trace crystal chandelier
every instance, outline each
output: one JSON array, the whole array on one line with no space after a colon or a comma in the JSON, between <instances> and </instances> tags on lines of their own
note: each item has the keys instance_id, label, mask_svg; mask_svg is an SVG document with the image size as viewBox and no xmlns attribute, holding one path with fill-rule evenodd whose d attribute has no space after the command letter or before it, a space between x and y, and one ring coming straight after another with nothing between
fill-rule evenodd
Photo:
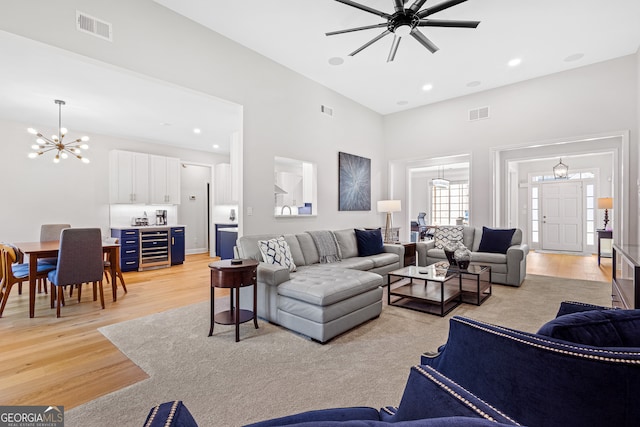
<instances>
[{"instance_id":1,"label":"crystal chandelier","mask_svg":"<svg viewBox=\"0 0 640 427\"><path fill-rule=\"evenodd\" d=\"M89 163L89 159L81 155L82 150L86 150L90 147L86 143L89 139L88 135L64 144L63 139L67 133L67 129L61 126L61 106L65 105L65 101L59 100L54 100L59 107L58 135L52 135L50 139L44 136L34 128L28 128L28 132L37 136L36 143L30 147L35 151L29 153L28 157L33 159L49 151L57 151L53 161L55 163L59 163L61 159L66 159L71 155L85 163Z\"/></svg>"}]
</instances>

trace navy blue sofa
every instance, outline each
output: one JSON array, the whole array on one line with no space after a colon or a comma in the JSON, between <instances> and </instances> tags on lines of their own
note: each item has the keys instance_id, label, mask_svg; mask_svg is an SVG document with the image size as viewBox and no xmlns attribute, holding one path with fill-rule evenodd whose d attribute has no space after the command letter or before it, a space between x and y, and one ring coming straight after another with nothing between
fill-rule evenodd
<instances>
[{"instance_id":1,"label":"navy blue sofa","mask_svg":"<svg viewBox=\"0 0 640 427\"><path fill-rule=\"evenodd\" d=\"M311 411L256 423L249 427L296 426L434 426L510 426L514 425L541 426L640 426L640 405L636 405L640 392L640 310L618 310L578 303L564 302L556 318L546 324L535 334L523 332L456 316L451 319L448 341L434 354L422 354L421 364L412 368L399 406L377 409L365 407L339 408ZM169 402L151 411L149 417L155 414L149 426L163 425L181 427L195 427L196 423L183 405ZM172 423L165 423L160 414L174 414Z\"/></svg>"},{"instance_id":2,"label":"navy blue sofa","mask_svg":"<svg viewBox=\"0 0 640 427\"><path fill-rule=\"evenodd\" d=\"M513 426L519 424L498 410L430 367L426 366L413 366L411 370L399 407L386 407L379 410L365 407L341 408L312 411L252 424L248 427L303 426L384 426L388 425L401 426Z\"/></svg>"},{"instance_id":3,"label":"navy blue sofa","mask_svg":"<svg viewBox=\"0 0 640 427\"><path fill-rule=\"evenodd\" d=\"M420 358L423 365L430 366L468 390L528 426L640 426L640 406L637 401L640 396L640 310L618 310L578 303L566 302L561 305L557 317L543 326L536 335L456 316L451 319L448 341L436 354L425 354Z\"/></svg>"},{"instance_id":4,"label":"navy blue sofa","mask_svg":"<svg viewBox=\"0 0 640 427\"><path fill-rule=\"evenodd\" d=\"M379 410L367 407L337 408L311 411L251 424L252 427L294 426L298 427L323 426L355 427L360 426L425 426L434 427L457 426L466 427L509 426L520 425L507 416L428 366L413 366L410 371L409 378L399 407L386 407ZM164 403L152 409L145 423L145 427L197 427L196 422L181 401Z\"/></svg>"}]
</instances>

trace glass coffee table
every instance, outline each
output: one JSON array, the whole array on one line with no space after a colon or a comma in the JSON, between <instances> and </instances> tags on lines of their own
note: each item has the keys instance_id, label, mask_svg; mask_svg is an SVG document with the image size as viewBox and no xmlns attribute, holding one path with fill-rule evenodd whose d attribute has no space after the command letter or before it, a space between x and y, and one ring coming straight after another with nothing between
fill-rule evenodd
<instances>
[{"instance_id":1,"label":"glass coffee table","mask_svg":"<svg viewBox=\"0 0 640 427\"><path fill-rule=\"evenodd\" d=\"M398 306L441 316L445 315L459 305L462 301L462 295L460 283L456 280L450 280L460 277L460 271L456 269L451 269L446 262L440 262L425 267L409 266L388 273L388 305ZM392 284L392 278L397 279ZM392 297L396 297L392 302Z\"/></svg>"},{"instance_id":2,"label":"glass coffee table","mask_svg":"<svg viewBox=\"0 0 640 427\"><path fill-rule=\"evenodd\" d=\"M462 302L471 304L480 305L492 294L491 279L491 267L483 265L469 265L467 269L463 269L453 266L449 267L450 270L458 273Z\"/></svg>"}]
</instances>

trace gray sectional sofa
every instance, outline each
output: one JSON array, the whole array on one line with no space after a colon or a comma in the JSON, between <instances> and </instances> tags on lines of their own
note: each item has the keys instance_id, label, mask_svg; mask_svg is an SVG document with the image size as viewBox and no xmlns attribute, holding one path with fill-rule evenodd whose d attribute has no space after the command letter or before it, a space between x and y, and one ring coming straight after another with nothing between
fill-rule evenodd
<instances>
[{"instance_id":1,"label":"gray sectional sofa","mask_svg":"<svg viewBox=\"0 0 640 427\"><path fill-rule=\"evenodd\" d=\"M259 242L280 237L280 234L253 235L239 237L235 252L239 258L261 260L257 273L257 309L259 317L297 332L320 342L324 342L364 322L380 315L382 308L382 293L383 275L403 266L404 249L402 245L383 245L383 253L360 257L354 229L333 231L339 250L341 261L320 264L320 252L310 233L289 234L283 236L289 247L297 269L293 273L286 267L264 262L259 247ZM241 289L241 307L251 307L253 295L250 289Z\"/></svg>"},{"instance_id":2,"label":"gray sectional sofa","mask_svg":"<svg viewBox=\"0 0 640 427\"><path fill-rule=\"evenodd\" d=\"M463 233L462 242L471 252L471 263L491 266L491 275L493 283L515 286L520 286L526 275L526 258L529 251L528 245L522 243L522 233L521 229L515 229L510 245L505 253L492 253L479 251L481 241L483 237L483 227L475 227L463 226ZM424 242L417 242L416 247L418 266L426 266L441 261L447 261L444 251L435 247L435 239Z\"/></svg>"}]
</instances>

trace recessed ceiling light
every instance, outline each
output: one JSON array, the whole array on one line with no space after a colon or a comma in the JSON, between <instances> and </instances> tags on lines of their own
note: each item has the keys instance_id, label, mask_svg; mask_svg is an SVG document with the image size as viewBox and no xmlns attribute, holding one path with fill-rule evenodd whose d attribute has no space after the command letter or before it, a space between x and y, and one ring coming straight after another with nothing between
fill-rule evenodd
<instances>
[{"instance_id":1,"label":"recessed ceiling light","mask_svg":"<svg viewBox=\"0 0 640 427\"><path fill-rule=\"evenodd\" d=\"M577 61L583 58L585 54L581 53L576 53L569 56L564 59L565 62L572 62Z\"/></svg>"},{"instance_id":2,"label":"recessed ceiling light","mask_svg":"<svg viewBox=\"0 0 640 427\"><path fill-rule=\"evenodd\" d=\"M511 67L515 67L521 64L522 60L519 58L514 58L509 61L508 64Z\"/></svg>"},{"instance_id":3,"label":"recessed ceiling light","mask_svg":"<svg viewBox=\"0 0 640 427\"><path fill-rule=\"evenodd\" d=\"M402 106L409 104L407 103L409 102L405 100L401 100L397 102L397 105Z\"/></svg>"},{"instance_id":4,"label":"recessed ceiling light","mask_svg":"<svg viewBox=\"0 0 640 427\"><path fill-rule=\"evenodd\" d=\"M219 145L217 144L213 144L213 148L216 149L220 148L219 147Z\"/></svg>"},{"instance_id":5,"label":"recessed ceiling light","mask_svg":"<svg viewBox=\"0 0 640 427\"><path fill-rule=\"evenodd\" d=\"M425 84L422 88L423 91L429 91L433 89L433 85L431 84Z\"/></svg>"},{"instance_id":6,"label":"recessed ceiling light","mask_svg":"<svg viewBox=\"0 0 640 427\"><path fill-rule=\"evenodd\" d=\"M201 129L197 128L194 128L193 131L195 134L199 134L201 133Z\"/></svg>"},{"instance_id":7,"label":"recessed ceiling light","mask_svg":"<svg viewBox=\"0 0 640 427\"><path fill-rule=\"evenodd\" d=\"M466 84L467 87L476 87L480 85L482 83L479 81L472 81Z\"/></svg>"},{"instance_id":8,"label":"recessed ceiling light","mask_svg":"<svg viewBox=\"0 0 640 427\"><path fill-rule=\"evenodd\" d=\"M340 57L333 57L328 59L328 61L330 65L335 65L333 66L341 65L344 63L344 59Z\"/></svg>"}]
</instances>

